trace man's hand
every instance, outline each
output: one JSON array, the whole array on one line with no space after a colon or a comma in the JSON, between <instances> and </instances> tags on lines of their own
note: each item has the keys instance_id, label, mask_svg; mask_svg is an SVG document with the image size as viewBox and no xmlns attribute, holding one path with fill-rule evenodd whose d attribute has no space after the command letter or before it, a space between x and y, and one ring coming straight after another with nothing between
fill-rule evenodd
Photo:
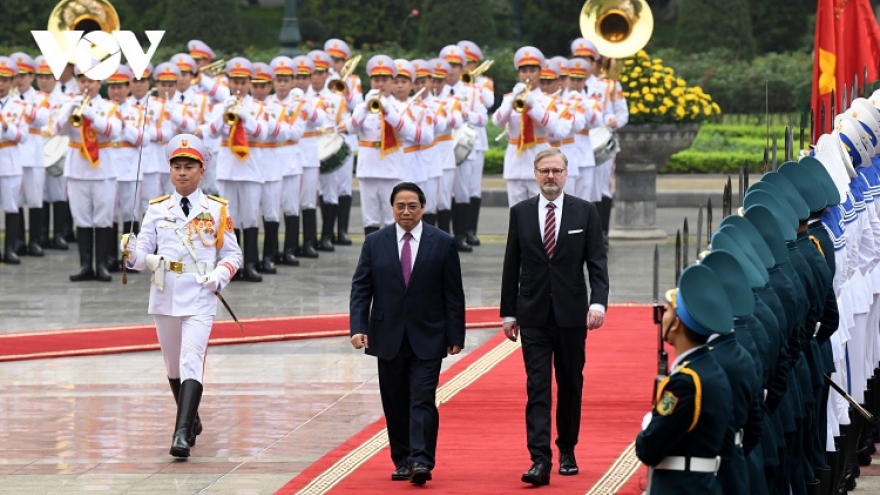
<instances>
[{"instance_id":1,"label":"man's hand","mask_svg":"<svg viewBox=\"0 0 880 495\"><path fill-rule=\"evenodd\" d=\"M520 328L516 321L511 321L509 322L503 322L502 328L507 338L512 341L516 343Z\"/></svg>"},{"instance_id":2,"label":"man's hand","mask_svg":"<svg viewBox=\"0 0 880 495\"><path fill-rule=\"evenodd\" d=\"M607 122L607 126L614 130L618 129L617 128L617 121L616 116L610 116L608 121Z\"/></svg>"},{"instance_id":3,"label":"man's hand","mask_svg":"<svg viewBox=\"0 0 880 495\"><path fill-rule=\"evenodd\" d=\"M364 334L356 334L351 337L351 344L355 349L368 348L368 336Z\"/></svg>"},{"instance_id":4,"label":"man's hand","mask_svg":"<svg viewBox=\"0 0 880 495\"><path fill-rule=\"evenodd\" d=\"M449 355L454 355L458 354L462 350L461 346L456 345L447 348L447 351Z\"/></svg>"},{"instance_id":5,"label":"man's hand","mask_svg":"<svg viewBox=\"0 0 880 495\"><path fill-rule=\"evenodd\" d=\"M589 310L587 317L587 330L594 330L599 328L603 325L604 321L604 313L597 310Z\"/></svg>"}]
</instances>

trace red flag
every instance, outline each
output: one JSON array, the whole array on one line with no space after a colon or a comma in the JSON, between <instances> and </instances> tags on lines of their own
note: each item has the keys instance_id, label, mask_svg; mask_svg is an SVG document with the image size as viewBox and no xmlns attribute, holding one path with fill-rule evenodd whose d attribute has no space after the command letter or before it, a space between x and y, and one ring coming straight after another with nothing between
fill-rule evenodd
<instances>
[{"instance_id":1,"label":"red flag","mask_svg":"<svg viewBox=\"0 0 880 495\"><path fill-rule=\"evenodd\" d=\"M80 136L81 140L80 147L80 153L82 157L88 160L92 168L98 167L99 163L99 148L95 131L92 127L91 120L83 118L80 130Z\"/></svg>"},{"instance_id":2,"label":"red flag","mask_svg":"<svg viewBox=\"0 0 880 495\"><path fill-rule=\"evenodd\" d=\"M826 108L831 108L830 96L833 89L836 95L843 95L843 86L852 87L856 74L860 80L866 66L870 82L878 79L877 64L880 59L880 30L869 0L851 0L844 2L837 0L818 0L815 38L812 95L811 104L815 115L820 118L821 101L825 101ZM835 115L828 115L828 121L824 127L829 129ZM816 127L817 131L824 126L818 121ZM840 108L839 100L836 105L841 112L847 109ZM858 80L859 87L865 84L865 81Z\"/></svg>"},{"instance_id":3,"label":"red flag","mask_svg":"<svg viewBox=\"0 0 880 495\"><path fill-rule=\"evenodd\" d=\"M384 112L380 112L380 116L382 123L382 129L380 145L380 158L383 158L387 155L397 150L400 146L394 129L385 119Z\"/></svg>"},{"instance_id":4,"label":"red flag","mask_svg":"<svg viewBox=\"0 0 880 495\"><path fill-rule=\"evenodd\" d=\"M228 140L230 151L241 161L247 160L249 156L249 145L243 123L240 120L231 126Z\"/></svg>"}]
</instances>

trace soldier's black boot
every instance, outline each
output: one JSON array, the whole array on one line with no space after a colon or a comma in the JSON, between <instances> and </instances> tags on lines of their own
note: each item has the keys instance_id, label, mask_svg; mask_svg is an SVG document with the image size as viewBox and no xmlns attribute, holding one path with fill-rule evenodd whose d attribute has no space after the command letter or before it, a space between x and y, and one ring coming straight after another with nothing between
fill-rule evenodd
<instances>
[{"instance_id":1,"label":"soldier's black boot","mask_svg":"<svg viewBox=\"0 0 880 495\"><path fill-rule=\"evenodd\" d=\"M93 266L94 256L93 252L94 248L94 241L95 229L91 228L87 228L77 227L77 232L76 236L78 240L78 246L80 258L80 271L69 277L71 282L87 281L95 279L95 272Z\"/></svg>"},{"instance_id":2,"label":"soldier's black boot","mask_svg":"<svg viewBox=\"0 0 880 495\"><path fill-rule=\"evenodd\" d=\"M112 253L113 245L117 244L115 239L113 227L95 228L95 257L96 261L95 274L96 279L103 282L110 282L112 279L108 267L108 261Z\"/></svg>"},{"instance_id":3,"label":"soldier's black boot","mask_svg":"<svg viewBox=\"0 0 880 495\"><path fill-rule=\"evenodd\" d=\"M299 266L300 262L296 257L295 253L298 247L299 237L299 216L285 215L284 219L285 223L285 231L284 250L282 258L282 264L289 266Z\"/></svg>"},{"instance_id":4,"label":"soldier's black boot","mask_svg":"<svg viewBox=\"0 0 880 495\"><path fill-rule=\"evenodd\" d=\"M322 206L322 232L320 242L318 243L317 250L327 252L333 252L334 250L333 240L334 226L336 219L338 209L338 205L325 203Z\"/></svg>"},{"instance_id":5,"label":"soldier's black boot","mask_svg":"<svg viewBox=\"0 0 880 495\"><path fill-rule=\"evenodd\" d=\"M107 260L107 268L110 273L115 273L121 271L121 263L119 257L119 224L116 221L111 228L111 235L114 240L113 245L108 247L109 253Z\"/></svg>"},{"instance_id":6,"label":"soldier's black boot","mask_svg":"<svg viewBox=\"0 0 880 495\"><path fill-rule=\"evenodd\" d=\"M188 439L192 432L195 419L202 394L203 388L202 384L195 380L189 379L181 382L178 402L177 415L175 430L170 451L170 455L181 458L189 457L190 453L190 446Z\"/></svg>"},{"instance_id":7,"label":"soldier's black boot","mask_svg":"<svg viewBox=\"0 0 880 495\"><path fill-rule=\"evenodd\" d=\"M27 254L31 256L38 257L44 256L44 252L41 245L40 240L42 236L43 216L43 208L29 208L29 241L27 247Z\"/></svg>"},{"instance_id":8,"label":"soldier's black boot","mask_svg":"<svg viewBox=\"0 0 880 495\"><path fill-rule=\"evenodd\" d=\"M379 229L379 227L365 227L364 232L365 230L365 237L374 232L378 231Z\"/></svg>"},{"instance_id":9,"label":"soldier's black boot","mask_svg":"<svg viewBox=\"0 0 880 495\"><path fill-rule=\"evenodd\" d=\"M74 230L72 213L70 207L69 201L65 201L60 203L62 203L65 210L65 215L66 223L64 231L64 239L69 243L77 242L76 232L75 228Z\"/></svg>"},{"instance_id":10,"label":"soldier's black boot","mask_svg":"<svg viewBox=\"0 0 880 495\"><path fill-rule=\"evenodd\" d=\"M472 252L473 248L466 243L466 231L468 223L468 215L469 203L454 203L452 212L453 216L453 220L452 224L454 233L454 241L456 249L460 252Z\"/></svg>"},{"instance_id":11,"label":"soldier's black boot","mask_svg":"<svg viewBox=\"0 0 880 495\"><path fill-rule=\"evenodd\" d=\"M348 234L350 215L352 200L352 196L340 196L339 200L337 216L337 235L334 244L343 245L347 246L353 244Z\"/></svg>"},{"instance_id":12,"label":"soldier's black boot","mask_svg":"<svg viewBox=\"0 0 880 495\"><path fill-rule=\"evenodd\" d=\"M243 280L253 282L262 282L262 277L256 270L259 258L258 241L258 237L259 229L255 227L244 229L244 267L241 271Z\"/></svg>"},{"instance_id":13,"label":"soldier's black boot","mask_svg":"<svg viewBox=\"0 0 880 495\"><path fill-rule=\"evenodd\" d=\"M68 210L66 204L63 202L55 202L52 204L53 210L53 234L51 244L51 249L62 250L68 250L69 246L65 236L66 231L69 227L68 220Z\"/></svg>"},{"instance_id":14,"label":"soldier's black boot","mask_svg":"<svg viewBox=\"0 0 880 495\"><path fill-rule=\"evenodd\" d=\"M602 197L601 202L602 208L600 211L600 221L603 233L607 237L610 227L610 218L613 205L613 200L609 197Z\"/></svg>"},{"instance_id":15,"label":"soldier's black boot","mask_svg":"<svg viewBox=\"0 0 880 495\"><path fill-rule=\"evenodd\" d=\"M437 227L447 233L451 233L450 226L450 222L452 214L451 210L438 210L437 217Z\"/></svg>"},{"instance_id":16,"label":"soldier's black boot","mask_svg":"<svg viewBox=\"0 0 880 495\"><path fill-rule=\"evenodd\" d=\"M196 445L196 437L202 433L203 427L197 411L196 413L190 435L187 439L187 441L191 447ZM169 383L171 387L176 405L178 403L181 383L181 379L179 378L174 379L168 378Z\"/></svg>"},{"instance_id":17,"label":"soldier's black boot","mask_svg":"<svg viewBox=\"0 0 880 495\"><path fill-rule=\"evenodd\" d=\"M467 236L467 243L472 246L480 246L480 241L476 234L477 230L481 205L481 197L470 197L470 207L468 211L468 226L466 234Z\"/></svg>"},{"instance_id":18,"label":"soldier's black boot","mask_svg":"<svg viewBox=\"0 0 880 495\"><path fill-rule=\"evenodd\" d=\"M43 202L42 207L41 224L39 242L41 246L44 250L50 248L49 234L50 228L50 219L51 215L50 211L50 203L46 202Z\"/></svg>"},{"instance_id":19,"label":"soldier's black boot","mask_svg":"<svg viewBox=\"0 0 880 495\"><path fill-rule=\"evenodd\" d=\"M317 209L302 209L303 229L303 246L301 252L301 257L306 258L318 258L319 254L316 249L317 237Z\"/></svg>"},{"instance_id":20,"label":"soldier's black boot","mask_svg":"<svg viewBox=\"0 0 880 495\"><path fill-rule=\"evenodd\" d=\"M244 257L246 255L245 247L243 243L242 233L241 229L234 229L234 233L237 243L242 251ZM232 279L234 281L239 281L243 280L244 268L241 266Z\"/></svg>"},{"instance_id":21,"label":"soldier's black boot","mask_svg":"<svg viewBox=\"0 0 880 495\"><path fill-rule=\"evenodd\" d=\"M19 222L17 225L16 237L14 245L14 250L18 256L23 256L27 255L26 231L24 219L24 208L20 206L18 213ZM7 227L7 233L10 231Z\"/></svg>"},{"instance_id":22,"label":"soldier's black boot","mask_svg":"<svg viewBox=\"0 0 880 495\"><path fill-rule=\"evenodd\" d=\"M21 220L17 213L6 213L5 218L4 256L4 261L8 264L20 264L20 260L19 256L16 252L15 247L17 237L19 229L19 223Z\"/></svg>"},{"instance_id":23,"label":"soldier's black boot","mask_svg":"<svg viewBox=\"0 0 880 495\"><path fill-rule=\"evenodd\" d=\"M260 266L260 272L268 274L277 274L277 269L275 265L275 260L278 253L278 235L280 222L268 222L264 220L264 235L263 258L262 262Z\"/></svg>"},{"instance_id":24,"label":"soldier's black boot","mask_svg":"<svg viewBox=\"0 0 880 495\"><path fill-rule=\"evenodd\" d=\"M424 214L421 220L427 224L434 226L437 226L437 214Z\"/></svg>"}]
</instances>

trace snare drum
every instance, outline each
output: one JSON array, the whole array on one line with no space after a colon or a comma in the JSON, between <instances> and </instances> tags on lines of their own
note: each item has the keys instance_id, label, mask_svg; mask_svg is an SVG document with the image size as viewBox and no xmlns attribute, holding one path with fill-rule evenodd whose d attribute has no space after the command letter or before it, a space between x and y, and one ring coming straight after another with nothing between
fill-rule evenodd
<instances>
[{"instance_id":1,"label":"snare drum","mask_svg":"<svg viewBox=\"0 0 880 495\"><path fill-rule=\"evenodd\" d=\"M339 133L330 133L317 136L317 141L320 164L320 174L329 174L334 172L342 166L346 160L351 154L351 150Z\"/></svg>"},{"instance_id":2,"label":"snare drum","mask_svg":"<svg viewBox=\"0 0 880 495\"><path fill-rule=\"evenodd\" d=\"M595 163L599 165L612 159L620 149L616 136L608 127L599 127L591 130L589 135L595 158Z\"/></svg>"},{"instance_id":3,"label":"snare drum","mask_svg":"<svg viewBox=\"0 0 880 495\"><path fill-rule=\"evenodd\" d=\"M461 165L475 146L478 134L475 128L469 124L466 124L454 130L453 137L455 161L457 165Z\"/></svg>"},{"instance_id":4,"label":"snare drum","mask_svg":"<svg viewBox=\"0 0 880 495\"><path fill-rule=\"evenodd\" d=\"M64 170L64 164L68 149L69 140L68 136L56 135L46 141L44 148L44 157L46 172L51 176L57 177L62 175Z\"/></svg>"}]
</instances>

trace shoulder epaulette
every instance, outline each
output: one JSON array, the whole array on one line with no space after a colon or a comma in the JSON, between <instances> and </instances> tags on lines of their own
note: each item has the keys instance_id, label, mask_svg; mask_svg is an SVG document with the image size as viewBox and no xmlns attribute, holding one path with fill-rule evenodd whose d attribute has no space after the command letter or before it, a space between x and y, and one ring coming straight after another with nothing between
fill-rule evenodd
<instances>
[{"instance_id":1,"label":"shoulder epaulette","mask_svg":"<svg viewBox=\"0 0 880 495\"><path fill-rule=\"evenodd\" d=\"M220 203L224 204L228 204L228 200L221 198L217 196L211 195L205 195L209 198Z\"/></svg>"},{"instance_id":2,"label":"shoulder epaulette","mask_svg":"<svg viewBox=\"0 0 880 495\"><path fill-rule=\"evenodd\" d=\"M170 197L171 196L167 194L162 196L161 196L154 199L150 200L149 204L153 204L164 201Z\"/></svg>"}]
</instances>

